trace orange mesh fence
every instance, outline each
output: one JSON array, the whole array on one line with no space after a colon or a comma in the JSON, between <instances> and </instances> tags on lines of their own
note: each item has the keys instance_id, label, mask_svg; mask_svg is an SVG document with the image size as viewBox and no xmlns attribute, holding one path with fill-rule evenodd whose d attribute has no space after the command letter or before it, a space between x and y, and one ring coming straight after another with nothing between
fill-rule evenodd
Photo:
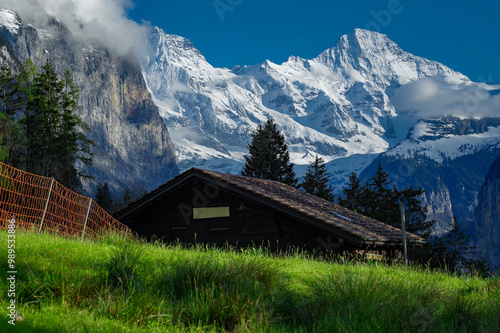
<instances>
[{"instance_id":1,"label":"orange mesh fence","mask_svg":"<svg viewBox=\"0 0 500 333\"><path fill-rule=\"evenodd\" d=\"M93 238L100 234L113 231L126 235L130 235L128 227L115 219L95 203L93 199L83 196L68 189L53 179L32 174L12 167L0 162L0 228L6 228L8 220L15 218L17 228L29 229L39 231L50 231L65 235L86 237Z\"/></svg>"}]
</instances>

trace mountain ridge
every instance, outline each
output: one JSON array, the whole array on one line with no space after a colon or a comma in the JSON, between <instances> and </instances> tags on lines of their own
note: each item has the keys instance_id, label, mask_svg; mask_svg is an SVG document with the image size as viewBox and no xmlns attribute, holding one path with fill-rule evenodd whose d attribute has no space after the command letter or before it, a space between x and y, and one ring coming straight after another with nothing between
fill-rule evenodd
<instances>
[{"instance_id":1,"label":"mountain ridge","mask_svg":"<svg viewBox=\"0 0 500 333\"><path fill-rule=\"evenodd\" d=\"M395 144L398 136L393 120L397 115L396 110L391 103L391 97L400 86L413 80L439 75L447 82L471 82L468 78L439 63L415 56L403 51L385 35L360 29L341 37L333 48L327 49L315 58L309 60L293 56L279 66L267 60L258 65L228 68L215 68L209 64L199 51L185 38L167 34L155 26L149 35L148 49L157 52L142 59L146 80L163 117L173 134L181 170L194 166L209 166L220 167L226 163L209 162L220 160L228 162L224 171L237 173L241 167L249 135L256 126L268 118L275 118L287 137L292 153L292 162L298 165L304 165L317 153L327 161L360 153L382 153ZM365 54L375 43L370 37L383 45L380 50L391 50L391 57L378 56L377 64L388 63L394 72L382 76L365 58L356 60L364 66L361 72L350 65L352 57L347 56L348 46L355 44L359 53ZM181 39L191 53L179 62L177 56L170 62L168 57L172 44L161 42L162 39ZM235 135L245 136L247 140L235 139ZM203 139L197 138L195 133L203 133ZM186 134L193 134L191 140L185 138ZM331 67L324 65L342 61ZM414 61L424 62L417 66ZM408 128L417 123L417 118ZM195 145L197 150L190 150ZM403 139L407 132L403 131Z\"/></svg>"},{"instance_id":2,"label":"mountain ridge","mask_svg":"<svg viewBox=\"0 0 500 333\"><path fill-rule=\"evenodd\" d=\"M474 123L474 118L493 118L496 100L494 92L498 87L473 82L465 76L440 63L405 52L384 34L359 29L340 37L333 47L325 50L312 60L291 56L280 65L267 60L257 65L228 68L213 68L191 43L180 37L190 48L181 61L169 62L167 52L170 45L153 43L167 34L157 27L149 36L149 46L166 56L143 59L146 81L155 83L149 87L172 134L181 170L197 167L232 173L240 173L250 135L257 125L270 117L275 120L285 136L297 173L301 176L316 154L323 158L331 175L331 183L338 194L352 171L360 174L367 168L371 171L379 156L412 158L414 153L422 157L438 178L438 168L453 168L446 160L477 154L487 147L495 147L500 141L500 125L495 119L483 126L450 136L448 126L468 127L465 123ZM435 178L436 190L430 191L423 201L431 206L430 217L442 221L436 232L446 232L454 212L454 206L465 224L471 225L471 209L477 202L477 189L467 195L467 203L458 202L465 194L454 193L450 184ZM434 143L420 133L433 124L440 129L433 133ZM473 179L484 177L484 166L474 170ZM389 170L400 180L406 173L399 168ZM445 200L439 205L432 204L437 198ZM478 159L488 164L488 157ZM404 159L398 165L405 165ZM431 149L431 144L439 145Z\"/></svg>"}]
</instances>

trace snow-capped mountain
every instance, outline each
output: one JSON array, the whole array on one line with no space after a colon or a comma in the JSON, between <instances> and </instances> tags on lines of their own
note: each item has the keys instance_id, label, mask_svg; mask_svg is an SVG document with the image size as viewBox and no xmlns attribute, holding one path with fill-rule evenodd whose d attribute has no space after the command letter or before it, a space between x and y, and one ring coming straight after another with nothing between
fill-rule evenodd
<instances>
[{"instance_id":1,"label":"snow-capped mountain","mask_svg":"<svg viewBox=\"0 0 500 333\"><path fill-rule=\"evenodd\" d=\"M468 82L467 78L443 65L406 53L384 35L359 29L342 37L333 48L326 50L315 59L309 60L293 57L281 65L266 61L259 65L232 68L213 68L186 38L166 34L160 28L153 28L148 37L149 51L144 60L144 70L147 83L168 126L177 150L177 158L181 169L197 166L221 169L230 172L239 172L251 133L258 124L273 117L287 137L292 162L298 165L307 165L317 153L327 161L359 154L378 154L387 150L397 134L392 121L397 115L396 109L391 103L391 97L398 87L421 78L438 76L446 81Z\"/></svg>"},{"instance_id":2,"label":"snow-capped mountain","mask_svg":"<svg viewBox=\"0 0 500 333\"><path fill-rule=\"evenodd\" d=\"M180 169L187 169L194 166L232 173L240 173L252 131L267 118L273 118L285 135L296 171L300 176L317 153L326 160L334 187L338 193L352 171L359 174L373 163L381 153L387 153L386 159L399 160L419 158L431 162L438 169L444 162L479 153L490 147L492 156L500 140L500 127L493 121L482 127L472 126L468 132L459 130L477 118L496 115L500 105L499 87L473 82L463 75L439 63L405 52L383 34L359 29L341 37L334 47L309 60L292 56L281 65L267 61L258 65L231 68L214 68L186 38L167 34L158 28L153 28L147 36L148 52L142 59L146 81L172 136ZM466 220L470 220L470 209L476 202L478 188L466 203L455 202L456 195L444 182L437 191L429 191L425 199L431 207L431 217L444 221L441 230L446 230L446 222L454 213L453 205L466 205L468 213ZM392 171L397 176L404 173L399 167ZM406 182L405 185L421 186Z\"/></svg>"},{"instance_id":3,"label":"snow-capped mountain","mask_svg":"<svg viewBox=\"0 0 500 333\"><path fill-rule=\"evenodd\" d=\"M416 125L412 127L406 139L385 154L387 156L397 156L406 159L419 157L424 157L442 164L446 160L453 160L463 156L472 155L482 151L492 151L500 149L500 118L463 119L449 116L435 120L420 120Z\"/></svg>"}]
</instances>

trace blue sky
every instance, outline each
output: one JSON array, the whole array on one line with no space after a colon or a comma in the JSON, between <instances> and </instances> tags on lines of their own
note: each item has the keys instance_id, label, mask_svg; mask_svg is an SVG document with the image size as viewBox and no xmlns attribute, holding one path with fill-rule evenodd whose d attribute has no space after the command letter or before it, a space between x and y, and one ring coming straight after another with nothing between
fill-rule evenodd
<instances>
[{"instance_id":1,"label":"blue sky","mask_svg":"<svg viewBox=\"0 0 500 333\"><path fill-rule=\"evenodd\" d=\"M126 11L129 18L140 23L145 20L169 33L189 38L213 66L220 67L231 67L235 65L254 65L268 59L276 63L282 63L291 55L311 59L326 49L334 46L339 37L357 28L366 28L384 33L406 51L429 59L438 61L468 76L474 81L500 81L500 1L491 0L476 2L462 0L450 1L408 0L355 0L351 1L303 0L174 0L132 0L135 7Z\"/></svg>"}]
</instances>

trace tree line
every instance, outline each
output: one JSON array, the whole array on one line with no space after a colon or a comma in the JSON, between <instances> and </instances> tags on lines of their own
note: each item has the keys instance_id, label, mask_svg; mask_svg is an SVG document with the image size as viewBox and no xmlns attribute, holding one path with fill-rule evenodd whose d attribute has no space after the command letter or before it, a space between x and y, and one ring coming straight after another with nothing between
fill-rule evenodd
<instances>
[{"instance_id":1,"label":"tree line","mask_svg":"<svg viewBox=\"0 0 500 333\"><path fill-rule=\"evenodd\" d=\"M27 60L18 68L12 68L5 64L0 67L0 161L20 169L43 176L53 178L71 190L79 192L81 188L80 177L93 178L78 171L75 165L77 161L90 166L93 159L92 148L95 144L84 134L90 127L76 114L80 109L79 103L80 91L73 81L72 74L68 69L61 75L57 74L49 59L40 70L31 60ZM110 212L116 211L144 193L144 188L126 189L120 198L114 200L107 181L97 186L94 199L102 208Z\"/></svg>"},{"instance_id":2,"label":"tree line","mask_svg":"<svg viewBox=\"0 0 500 333\"><path fill-rule=\"evenodd\" d=\"M355 172L351 174L346 185L341 189L341 194L336 197L333 193L333 189L329 184L330 175L326 168L325 161L316 155L315 159L310 163L302 182L299 183L291 162L284 135L278 130L276 123L272 120L268 120L264 125L259 125L253 134L251 142L248 146L248 152L241 175L278 181L301 189L309 193L390 225L401 229L400 201L405 202L406 228L408 232L414 233L427 240L422 252L417 260L432 267L439 267L454 271L470 271L474 270L485 272L488 268L484 261L475 259L477 254L474 247L469 246L470 239L461 228L456 218L451 221L452 230L440 237L430 236L436 220L428 220L428 208L422 204L421 198L426 191L422 188L415 189L411 187L402 189L398 189L390 178L390 174L384 171L380 161L373 176L363 184Z\"/></svg>"},{"instance_id":3,"label":"tree line","mask_svg":"<svg viewBox=\"0 0 500 333\"><path fill-rule=\"evenodd\" d=\"M0 69L0 161L29 172L48 177L52 177L65 186L75 191L79 189L80 185L79 177L90 177L79 172L75 165L76 161L91 165L93 156L91 149L94 143L84 135L84 131L89 128L76 113L79 109L79 90L73 82L72 73L68 70L61 76L56 73L52 63L48 60L40 70L32 61L26 60L22 66L16 72L4 63Z\"/></svg>"}]
</instances>

